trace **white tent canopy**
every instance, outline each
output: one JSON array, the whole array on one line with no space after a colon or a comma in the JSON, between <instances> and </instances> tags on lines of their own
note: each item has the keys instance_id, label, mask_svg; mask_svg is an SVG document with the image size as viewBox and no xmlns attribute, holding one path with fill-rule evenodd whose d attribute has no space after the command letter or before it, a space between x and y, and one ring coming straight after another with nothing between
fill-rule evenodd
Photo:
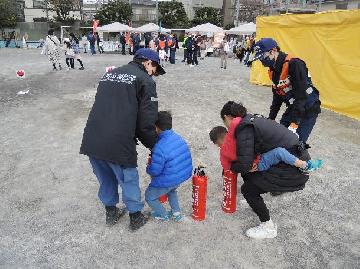
<instances>
[{"instance_id":1,"label":"white tent canopy","mask_svg":"<svg viewBox=\"0 0 360 269\"><path fill-rule=\"evenodd\" d=\"M144 25L143 25L137 28L133 28L132 31L135 32L143 33L150 32L171 32L171 30L163 28L158 25L154 23L149 23Z\"/></svg>"},{"instance_id":2,"label":"white tent canopy","mask_svg":"<svg viewBox=\"0 0 360 269\"><path fill-rule=\"evenodd\" d=\"M231 34L251 34L255 32L256 32L256 24L255 24L251 22L250 23L246 23L238 26L234 28L229 29L231 30L226 31L226 33Z\"/></svg>"},{"instance_id":3,"label":"white tent canopy","mask_svg":"<svg viewBox=\"0 0 360 269\"><path fill-rule=\"evenodd\" d=\"M188 32L192 32L193 33L197 32L202 33L216 33L223 32L225 31L221 28L217 26L210 23L205 23L207 24L202 24L188 29Z\"/></svg>"},{"instance_id":4,"label":"white tent canopy","mask_svg":"<svg viewBox=\"0 0 360 269\"><path fill-rule=\"evenodd\" d=\"M97 28L97 31L102 32L127 32L131 30L131 27L127 26L129 25L122 24L118 22L116 22L106 25Z\"/></svg>"}]
</instances>

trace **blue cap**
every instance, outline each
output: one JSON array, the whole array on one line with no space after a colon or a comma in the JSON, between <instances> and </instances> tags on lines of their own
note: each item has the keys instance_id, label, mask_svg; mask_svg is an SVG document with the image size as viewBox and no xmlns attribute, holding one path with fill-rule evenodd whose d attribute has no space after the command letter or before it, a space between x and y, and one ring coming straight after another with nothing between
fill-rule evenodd
<instances>
[{"instance_id":1,"label":"blue cap","mask_svg":"<svg viewBox=\"0 0 360 269\"><path fill-rule=\"evenodd\" d=\"M145 59L150 60L153 62L157 63L157 75L162 75L166 73L165 71L160 64L160 59L158 54L156 51L146 48L142 48L138 50L137 51L134 56L134 59Z\"/></svg>"},{"instance_id":2,"label":"blue cap","mask_svg":"<svg viewBox=\"0 0 360 269\"><path fill-rule=\"evenodd\" d=\"M253 61L260 59L262 59L265 52L267 52L278 46L277 42L274 39L270 38L262 38L261 40L255 43L254 47L255 53L255 59L254 57Z\"/></svg>"}]
</instances>

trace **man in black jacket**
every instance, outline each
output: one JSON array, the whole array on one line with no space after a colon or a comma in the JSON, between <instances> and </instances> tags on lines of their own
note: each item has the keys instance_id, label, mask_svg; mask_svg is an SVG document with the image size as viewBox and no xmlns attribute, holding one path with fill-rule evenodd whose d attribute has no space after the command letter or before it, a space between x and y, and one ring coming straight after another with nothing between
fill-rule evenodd
<instances>
[{"instance_id":1,"label":"man in black jacket","mask_svg":"<svg viewBox=\"0 0 360 269\"><path fill-rule=\"evenodd\" d=\"M298 134L300 141L306 143L311 132L316 122L318 115L321 111L320 107L321 103L319 97L319 92L313 85L305 62L298 58L281 51L276 41L270 38L263 38L255 44L254 50L256 51L255 60L259 59L265 67L269 67L269 76L273 83L272 89L273 93L273 100L270 109L269 118L275 120L276 117L283 103L288 107L279 122L293 132Z\"/></svg>"},{"instance_id":2,"label":"man in black jacket","mask_svg":"<svg viewBox=\"0 0 360 269\"><path fill-rule=\"evenodd\" d=\"M94 104L91 110L84 132L80 153L88 156L94 172L100 184L98 196L106 209L106 223L113 226L121 216L125 214L125 209L121 210L115 206L119 202L118 185L122 186L122 199L125 204L130 216L130 230L137 230L146 223L147 219L141 212L144 205L142 201L137 168L137 154L136 150L137 138L147 148L152 149L156 141L155 123L158 111L158 102L155 82L151 76L165 74L163 68L159 65L160 61L157 53L149 49L139 49L135 55L133 61L126 65L115 69L103 76L99 83Z\"/></svg>"}]
</instances>

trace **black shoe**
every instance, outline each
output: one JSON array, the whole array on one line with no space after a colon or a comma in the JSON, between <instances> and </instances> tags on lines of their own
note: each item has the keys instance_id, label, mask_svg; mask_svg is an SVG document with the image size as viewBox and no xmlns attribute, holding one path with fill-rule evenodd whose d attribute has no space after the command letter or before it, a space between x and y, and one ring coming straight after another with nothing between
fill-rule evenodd
<instances>
[{"instance_id":1,"label":"black shoe","mask_svg":"<svg viewBox=\"0 0 360 269\"><path fill-rule=\"evenodd\" d=\"M145 225L149 218L145 216L142 212L139 211L134 213L129 213L130 219L130 229L131 231L135 231L139 229L140 228Z\"/></svg>"},{"instance_id":2,"label":"black shoe","mask_svg":"<svg viewBox=\"0 0 360 269\"><path fill-rule=\"evenodd\" d=\"M116 224L121 217L126 214L126 209L120 209L115 206L106 206L106 224L111 226Z\"/></svg>"},{"instance_id":3,"label":"black shoe","mask_svg":"<svg viewBox=\"0 0 360 269\"><path fill-rule=\"evenodd\" d=\"M80 67L79 70L84 70L85 68L84 67Z\"/></svg>"}]
</instances>

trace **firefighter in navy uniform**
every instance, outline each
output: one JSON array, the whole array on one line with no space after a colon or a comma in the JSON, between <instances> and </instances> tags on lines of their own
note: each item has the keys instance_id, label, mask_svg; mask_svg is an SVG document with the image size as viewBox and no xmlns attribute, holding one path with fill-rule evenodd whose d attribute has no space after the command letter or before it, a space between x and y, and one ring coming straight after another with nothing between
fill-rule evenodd
<instances>
[{"instance_id":1,"label":"firefighter in navy uniform","mask_svg":"<svg viewBox=\"0 0 360 269\"><path fill-rule=\"evenodd\" d=\"M296 57L281 51L276 41L270 38L263 38L255 44L255 50L256 54L254 60L260 60L264 66L269 68L269 76L273 83L272 87L273 95L273 100L270 108L269 119L275 120L276 117L283 103L285 103L287 108L280 121L281 124L285 126L290 130L298 134L299 140L306 144L310 134L316 122L319 113L321 112L319 94L318 90L314 87L308 73L308 69L304 61Z\"/></svg>"}]
</instances>

